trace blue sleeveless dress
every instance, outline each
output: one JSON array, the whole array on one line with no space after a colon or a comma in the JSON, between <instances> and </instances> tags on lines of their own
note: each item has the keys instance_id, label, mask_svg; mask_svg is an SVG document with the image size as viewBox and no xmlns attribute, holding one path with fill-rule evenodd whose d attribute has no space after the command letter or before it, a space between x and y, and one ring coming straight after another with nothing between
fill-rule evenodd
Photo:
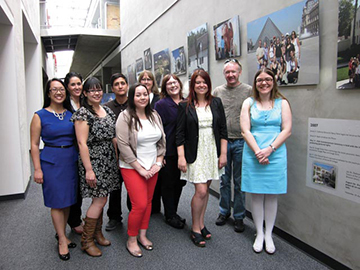
<instances>
[{"instance_id":1,"label":"blue sleeveless dress","mask_svg":"<svg viewBox=\"0 0 360 270\"><path fill-rule=\"evenodd\" d=\"M243 192L262 194L283 194L287 192L287 152L285 143L281 145L278 149L269 156L269 160L270 164L266 165L261 165L256 158L254 153L249 146L245 142L244 147L242 165L242 183L241 188ZM254 102L250 108L251 126L251 131L260 149L268 147L277 137L281 131L282 120L281 115L281 109L282 99L276 99L272 110L259 110L257 106L257 102Z\"/></svg>"},{"instance_id":2,"label":"blue sleeveless dress","mask_svg":"<svg viewBox=\"0 0 360 270\"><path fill-rule=\"evenodd\" d=\"M41 120L41 137L45 145L40 155L41 168L43 172L43 179L44 181L42 185L45 206L52 208L63 208L68 207L76 203L78 176L78 166L77 168L78 153L74 144L75 142L75 132L73 123L70 120L72 113L67 110L63 120L59 120L52 112L43 109L36 112L39 116ZM60 148L50 147L46 145L55 146L65 146L74 145L67 148Z\"/></svg>"}]
</instances>

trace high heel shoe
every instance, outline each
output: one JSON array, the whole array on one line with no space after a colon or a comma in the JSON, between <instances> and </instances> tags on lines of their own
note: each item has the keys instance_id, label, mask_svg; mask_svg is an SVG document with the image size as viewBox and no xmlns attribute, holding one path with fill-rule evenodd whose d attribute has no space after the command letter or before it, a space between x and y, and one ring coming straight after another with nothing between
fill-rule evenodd
<instances>
[{"instance_id":1,"label":"high heel shoe","mask_svg":"<svg viewBox=\"0 0 360 270\"><path fill-rule=\"evenodd\" d=\"M63 255L59 253L59 257L61 260L66 261L70 259L70 253L68 252L67 254Z\"/></svg>"},{"instance_id":2,"label":"high heel shoe","mask_svg":"<svg viewBox=\"0 0 360 270\"><path fill-rule=\"evenodd\" d=\"M191 231L190 237L194 244L199 247L205 247L206 245L206 243L203 237L200 233L197 233L193 231Z\"/></svg>"},{"instance_id":3,"label":"high heel shoe","mask_svg":"<svg viewBox=\"0 0 360 270\"><path fill-rule=\"evenodd\" d=\"M212 236L210 230L209 232L205 226L203 227L205 228L201 229L201 233L204 239L208 240L211 239Z\"/></svg>"},{"instance_id":4,"label":"high heel shoe","mask_svg":"<svg viewBox=\"0 0 360 270\"><path fill-rule=\"evenodd\" d=\"M77 244L73 242L71 242L68 244L68 248L76 248ZM59 241L59 238L57 232L55 235L56 240ZM63 255L60 256L66 256L67 254Z\"/></svg>"}]
</instances>

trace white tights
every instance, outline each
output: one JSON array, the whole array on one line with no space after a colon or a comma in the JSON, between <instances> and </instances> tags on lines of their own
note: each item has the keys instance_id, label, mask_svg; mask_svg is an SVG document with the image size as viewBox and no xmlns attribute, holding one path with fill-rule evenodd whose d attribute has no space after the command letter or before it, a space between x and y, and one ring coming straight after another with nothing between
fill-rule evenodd
<instances>
[{"instance_id":1,"label":"white tights","mask_svg":"<svg viewBox=\"0 0 360 270\"><path fill-rule=\"evenodd\" d=\"M261 251L263 246L264 238L265 240L266 250L272 253L275 251L275 248L272 237L272 233L276 217L277 209L277 195L269 194L257 194L251 193L252 204L251 202L252 214L253 219L256 229L256 238L253 246L254 250ZM263 227L264 215L265 217L265 225L266 229L264 234Z\"/></svg>"}]
</instances>

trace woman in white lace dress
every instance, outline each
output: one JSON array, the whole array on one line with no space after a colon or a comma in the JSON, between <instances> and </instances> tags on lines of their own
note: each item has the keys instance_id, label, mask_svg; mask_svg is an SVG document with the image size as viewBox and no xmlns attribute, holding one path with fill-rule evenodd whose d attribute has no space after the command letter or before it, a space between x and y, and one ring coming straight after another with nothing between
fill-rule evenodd
<instances>
[{"instance_id":1,"label":"woman in white lace dress","mask_svg":"<svg viewBox=\"0 0 360 270\"><path fill-rule=\"evenodd\" d=\"M209 196L209 187L212 180L218 180L227 161L227 137L226 120L223 106L220 98L211 96L211 81L208 73L203 70L198 70L191 76L189 97L186 101L179 103L177 122L176 141L178 156L178 166L181 171L181 178L194 184L195 188L195 193L192 199L191 205L192 217L192 225L191 238L195 245L205 248L205 240L211 239L211 234L206 228L204 222L204 217Z\"/></svg>"}]
</instances>

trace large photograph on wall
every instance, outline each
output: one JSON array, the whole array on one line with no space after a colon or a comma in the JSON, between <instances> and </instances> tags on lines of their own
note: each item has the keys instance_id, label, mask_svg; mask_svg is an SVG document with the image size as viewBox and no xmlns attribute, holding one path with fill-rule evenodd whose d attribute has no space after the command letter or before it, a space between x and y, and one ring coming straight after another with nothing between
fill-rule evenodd
<instances>
[{"instance_id":1,"label":"large photograph on wall","mask_svg":"<svg viewBox=\"0 0 360 270\"><path fill-rule=\"evenodd\" d=\"M336 82L337 89L360 89L360 22L359 24L360 16L358 1L348 0L339 0L338 25L338 32L337 73L337 84Z\"/></svg>"},{"instance_id":2,"label":"large photograph on wall","mask_svg":"<svg viewBox=\"0 0 360 270\"><path fill-rule=\"evenodd\" d=\"M188 52L188 62L189 78L190 78L195 69L201 68L208 72L209 70L208 60L209 52L209 37L206 22L204 24L192 30L187 34Z\"/></svg>"},{"instance_id":3,"label":"large photograph on wall","mask_svg":"<svg viewBox=\"0 0 360 270\"><path fill-rule=\"evenodd\" d=\"M144 57L145 69L151 71L152 67L152 57L151 52L149 47L148 49L144 51Z\"/></svg>"},{"instance_id":4,"label":"large photograph on wall","mask_svg":"<svg viewBox=\"0 0 360 270\"><path fill-rule=\"evenodd\" d=\"M136 79L137 81L140 74L144 69L143 60L144 59L140 58L136 60L136 66L135 70L136 74Z\"/></svg>"},{"instance_id":5,"label":"large photograph on wall","mask_svg":"<svg viewBox=\"0 0 360 270\"><path fill-rule=\"evenodd\" d=\"M136 83L136 76L135 69L135 65L134 63L130 65L127 68L127 72L129 85L132 85Z\"/></svg>"},{"instance_id":6,"label":"large photograph on wall","mask_svg":"<svg viewBox=\"0 0 360 270\"><path fill-rule=\"evenodd\" d=\"M171 70L170 61L169 49L166 49L154 54L154 73L155 79L159 87L161 86L161 84L162 80L165 75L170 74Z\"/></svg>"},{"instance_id":7,"label":"large photograph on wall","mask_svg":"<svg viewBox=\"0 0 360 270\"><path fill-rule=\"evenodd\" d=\"M186 59L185 54L184 47L180 47L177 49L172 51L172 59L171 63L172 69L172 73L176 74L177 75L181 75L186 74Z\"/></svg>"},{"instance_id":8,"label":"large photograph on wall","mask_svg":"<svg viewBox=\"0 0 360 270\"><path fill-rule=\"evenodd\" d=\"M319 65L320 61L319 56L319 0L305 0L248 23L247 28L247 50L248 54L247 59L248 67L249 81L251 83L257 70L264 67L272 69L277 79L278 85L306 85L319 83Z\"/></svg>"},{"instance_id":9,"label":"large photograph on wall","mask_svg":"<svg viewBox=\"0 0 360 270\"><path fill-rule=\"evenodd\" d=\"M239 18L240 17L236 16L232 18L218 24L213 27L214 31L214 36L215 56L216 60L220 60L228 58L237 57L241 56L240 41L240 33Z\"/></svg>"}]
</instances>

